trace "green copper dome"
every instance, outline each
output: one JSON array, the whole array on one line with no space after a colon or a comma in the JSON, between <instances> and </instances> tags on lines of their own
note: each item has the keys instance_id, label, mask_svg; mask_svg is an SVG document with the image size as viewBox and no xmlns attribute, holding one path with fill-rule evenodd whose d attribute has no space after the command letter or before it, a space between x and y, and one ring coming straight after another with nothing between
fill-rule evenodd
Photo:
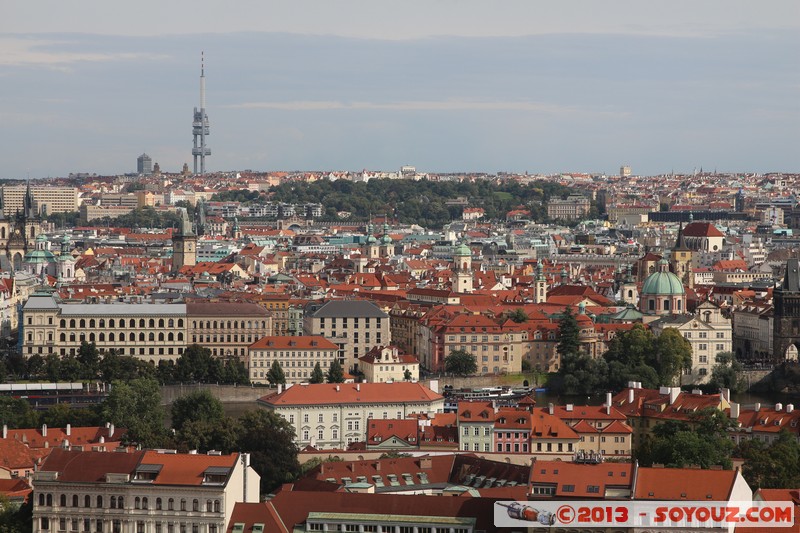
<instances>
[{"instance_id":1,"label":"green copper dome","mask_svg":"<svg viewBox=\"0 0 800 533\"><path fill-rule=\"evenodd\" d=\"M662 259L659 263L659 271L653 273L645 279L641 293L643 295L682 295L686 293L683 285L679 278L674 274L668 271L666 267L667 261Z\"/></svg>"},{"instance_id":2,"label":"green copper dome","mask_svg":"<svg viewBox=\"0 0 800 533\"><path fill-rule=\"evenodd\" d=\"M472 254L471 250L465 243L461 243L454 248L453 255L456 256L462 256L464 257L473 255Z\"/></svg>"},{"instance_id":3,"label":"green copper dome","mask_svg":"<svg viewBox=\"0 0 800 533\"><path fill-rule=\"evenodd\" d=\"M27 253L24 259L24 263L29 264L39 264L46 263L55 262L56 258L52 252L45 250L34 250Z\"/></svg>"}]
</instances>

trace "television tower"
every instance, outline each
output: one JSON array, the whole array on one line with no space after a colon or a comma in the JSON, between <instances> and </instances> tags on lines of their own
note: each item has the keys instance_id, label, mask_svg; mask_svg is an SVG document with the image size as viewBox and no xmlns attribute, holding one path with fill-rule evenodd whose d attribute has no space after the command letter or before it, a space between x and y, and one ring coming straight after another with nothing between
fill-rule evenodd
<instances>
[{"instance_id":1,"label":"television tower","mask_svg":"<svg viewBox=\"0 0 800 533\"><path fill-rule=\"evenodd\" d=\"M206 138L209 134L209 123L205 108L205 87L204 64L204 52L201 52L200 100L200 108L194 108L193 132L194 143L192 153L194 160L194 174L198 174L198 155L200 159L199 175L205 174L205 157L211 155L211 151L206 145Z\"/></svg>"}]
</instances>

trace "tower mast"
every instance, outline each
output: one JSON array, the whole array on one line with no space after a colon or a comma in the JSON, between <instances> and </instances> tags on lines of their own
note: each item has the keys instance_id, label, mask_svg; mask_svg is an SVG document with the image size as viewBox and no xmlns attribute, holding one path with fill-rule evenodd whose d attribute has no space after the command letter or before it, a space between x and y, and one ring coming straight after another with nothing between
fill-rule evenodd
<instances>
[{"instance_id":1,"label":"tower mast","mask_svg":"<svg viewBox=\"0 0 800 533\"><path fill-rule=\"evenodd\" d=\"M194 174L205 174L205 157L211 155L211 151L206 145L206 136L209 135L209 123L205 108L206 104L205 89L204 62L204 52L201 52L200 100L200 108L194 108L193 134L194 143L192 151L194 162ZM198 173L198 156L200 164Z\"/></svg>"}]
</instances>

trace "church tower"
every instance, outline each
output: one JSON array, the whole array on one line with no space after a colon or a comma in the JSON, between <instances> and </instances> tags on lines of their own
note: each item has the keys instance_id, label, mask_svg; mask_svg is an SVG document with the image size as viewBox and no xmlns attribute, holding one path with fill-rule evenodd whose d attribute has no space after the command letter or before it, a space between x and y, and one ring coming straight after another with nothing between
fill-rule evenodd
<instances>
[{"instance_id":1,"label":"church tower","mask_svg":"<svg viewBox=\"0 0 800 533\"><path fill-rule=\"evenodd\" d=\"M453 259L455 279L452 287L454 292L461 293L469 293L473 292L473 275L471 262L472 258L472 253L470 249L465 243L456 246L453 253Z\"/></svg>"},{"instance_id":2,"label":"church tower","mask_svg":"<svg viewBox=\"0 0 800 533\"><path fill-rule=\"evenodd\" d=\"M182 219L180 231L172 236L173 245L173 261L172 268L173 272L177 272L184 266L196 266L196 256L197 236L194 232L186 210L181 210Z\"/></svg>"},{"instance_id":3,"label":"church tower","mask_svg":"<svg viewBox=\"0 0 800 533\"><path fill-rule=\"evenodd\" d=\"M787 261L785 276L780 287L774 289L773 294L773 363L777 364L787 360L797 361L800 348L800 262L795 257Z\"/></svg>"},{"instance_id":4,"label":"church tower","mask_svg":"<svg viewBox=\"0 0 800 533\"><path fill-rule=\"evenodd\" d=\"M686 286L693 287L694 277L692 273L692 267L693 251L686 245L682 222L679 229L675 247L671 250L671 257L670 266L672 271L681 281Z\"/></svg>"},{"instance_id":5,"label":"church tower","mask_svg":"<svg viewBox=\"0 0 800 533\"><path fill-rule=\"evenodd\" d=\"M543 273L543 268L542 261L538 260L536 267L536 273L534 287L535 292L534 295L534 303L539 304L546 303L548 286L546 278Z\"/></svg>"},{"instance_id":6,"label":"church tower","mask_svg":"<svg viewBox=\"0 0 800 533\"><path fill-rule=\"evenodd\" d=\"M367 236L362 248L362 256L371 260L380 258L380 246L378 240L373 233L373 225L369 223L366 230Z\"/></svg>"}]
</instances>

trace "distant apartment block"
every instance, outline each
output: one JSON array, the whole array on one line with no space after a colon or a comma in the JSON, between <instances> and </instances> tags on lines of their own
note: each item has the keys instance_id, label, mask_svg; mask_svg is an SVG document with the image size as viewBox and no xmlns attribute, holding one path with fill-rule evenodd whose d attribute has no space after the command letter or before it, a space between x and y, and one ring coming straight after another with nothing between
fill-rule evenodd
<instances>
[{"instance_id":1,"label":"distant apartment block","mask_svg":"<svg viewBox=\"0 0 800 533\"><path fill-rule=\"evenodd\" d=\"M589 213L590 207L590 201L582 196L574 195L564 199L555 198L548 201L547 210L548 217L552 219L569 220L575 220L584 217Z\"/></svg>"},{"instance_id":2,"label":"distant apartment block","mask_svg":"<svg viewBox=\"0 0 800 533\"><path fill-rule=\"evenodd\" d=\"M32 185L31 189L36 210L39 214L70 213L78 211L79 204L78 189L73 187L64 187ZM26 191L26 185L3 185L1 189L3 214L7 216L12 216L18 211L22 211L24 207L24 198Z\"/></svg>"},{"instance_id":3,"label":"distant apartment block","mask_svg":"<svg viewBox=\"0 0 800 533\"><path fill-rule=\"evenodd\" d=\"M152 161L151 157L144 153L137 158L137 173L141 175L148 175L152 174Z\"/></svg>"}]
</instances>

